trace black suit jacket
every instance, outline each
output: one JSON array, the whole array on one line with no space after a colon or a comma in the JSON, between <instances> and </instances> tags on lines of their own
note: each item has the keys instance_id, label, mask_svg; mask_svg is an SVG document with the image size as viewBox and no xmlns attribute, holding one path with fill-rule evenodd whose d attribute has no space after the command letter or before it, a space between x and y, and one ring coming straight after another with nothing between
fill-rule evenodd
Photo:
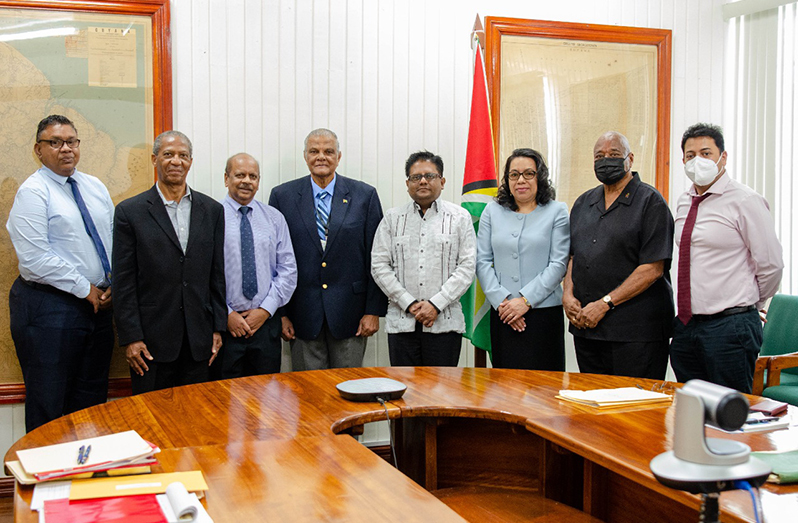
<instances>
[{"instance_id":1,"label":"black suit jacket","mask_svg":"<svg viewBox=\"0 0 798 523\"><path fill-rule=\"evenodd\" d=\"M337 174L331 208L326 250L322 251L315 220L315 203L309 175L277 186L271 192L269 204L282 212L288 224L297 262L298 276L297 288L283 312L293 323L297 338L314 339L319 335L325 318L334 338L341 339L352 337L357 331L360 320L364 314L384 316L387 308L387 299L371 277L371 252L374 235L383 215L381 205L375 187Z\"/></svg>"},{"instance_id":2,"label":"black suit jacket","mask_svg":"<svg viewBox=\"0 0 798 523\"><path fill-rule=\"evenodd\" d=\"M143 340L155 362L169 362L177 360L186 333L194 361L208 360L211 356L213 331L226 331L227 316L224 269L224 214L222 205L197 191L193 191L188 244L184 255L172 224L157 189L154 185L150 190L122 202L116 208L114 224L113 257L114 278L113 283L114 311L120 346Z\"/></svg>"}]
</instances>

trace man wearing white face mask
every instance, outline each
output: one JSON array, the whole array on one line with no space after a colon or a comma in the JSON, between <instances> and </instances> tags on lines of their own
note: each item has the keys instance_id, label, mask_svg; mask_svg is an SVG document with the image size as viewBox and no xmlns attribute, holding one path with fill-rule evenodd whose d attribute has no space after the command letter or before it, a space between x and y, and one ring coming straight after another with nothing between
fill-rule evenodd
<instances>
[{"instance_id":1,"label":"man wearing white face mask","mask_svg":"<svg viewBox=\"0 0 798 523\"><path fill-rule=\"evenodd\" d=\"M757 311L777 290L781 280L783 266L782 249L777 237L767 201L750 188L731 179L726 170L727 154L721 129L717 126L700 123L689 127L682 137L684 171L694 184L678 200L675 224L675 238L679 249L677 287L678 316L674 321L674 333L670 349L671 364L680 383L697 378L751 393L754 365L762 343L762 325Z\"/></svg>"}]
</instances>

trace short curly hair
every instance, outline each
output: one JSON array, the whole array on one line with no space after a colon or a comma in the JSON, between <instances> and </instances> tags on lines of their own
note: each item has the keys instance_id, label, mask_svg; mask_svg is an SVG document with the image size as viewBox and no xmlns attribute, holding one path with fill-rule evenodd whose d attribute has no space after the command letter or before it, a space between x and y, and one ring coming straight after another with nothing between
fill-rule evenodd
<instances>
[{"instance_id":1,"label":"short curly hair","mask_svg":"<svg viewBox=\"0 0 798 523\"><path fill-rule=\"evenodd\" d=\"M524 157L532 159L535 163L537 168L537 188L536 201L538 205L544 205L555 199L556 192L550 181L548 168L540 152L530 148L520 148L513 151L511 155L507 158L505 165L504 173L495 201L501 205L513 211L518 211L518 206L509 188L509 178L510 166L513 160L520 157Z\"/></svg>"}]
</instances>

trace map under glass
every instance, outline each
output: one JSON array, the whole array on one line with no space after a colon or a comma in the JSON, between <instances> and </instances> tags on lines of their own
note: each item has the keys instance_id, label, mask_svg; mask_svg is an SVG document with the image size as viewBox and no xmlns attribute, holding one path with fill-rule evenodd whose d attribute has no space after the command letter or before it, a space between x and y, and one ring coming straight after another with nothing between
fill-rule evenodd
<instances>
[{"instance_id":1,"label":"map under glass","mask_svg":"<svg viewBox=\"0 0 798 523\"><path fill-rule=\"evenodd\" d=\"M62 114L74 122L81 140L81 157L77 169L102 179L115 203L139 193L151 186L153 177L149 155L153 139L152 22L149 17L19 9L0 9L0 120L3 124L0 128L0 205L4 224L12 205L17 189L41 165L33 152L37 123L48 114ZM0 304L0 383L20 383L22 379L9 329L8 298L1 298ZM18 275L17 259L8 234L0 234L0 296L7 297L9 289ZM127 365L117 350L112 365L112 376L127 375Z\"/></svg>"}]
</instances>

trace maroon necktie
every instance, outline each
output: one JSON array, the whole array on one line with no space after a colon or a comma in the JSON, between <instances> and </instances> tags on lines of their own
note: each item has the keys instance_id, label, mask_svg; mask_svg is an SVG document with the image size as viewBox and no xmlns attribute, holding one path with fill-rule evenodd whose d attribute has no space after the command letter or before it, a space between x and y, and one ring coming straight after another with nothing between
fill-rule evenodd
<instances>
[{"instance_id":1,"label":"maroon necktie","mask_svg":"<svg viewBox=\"0 0 798 523\"><path fill-rule=\"evenodd\" d=\"M689 322L692 316L691 303L690 257L691 245L691 236L696 221L698 205L710 195L708 193L701 196L693 196L690 208L686 218L681 236L678 263L678 279L677 296L678 318L685 325Z\"/></svg>"}]
</instances>

